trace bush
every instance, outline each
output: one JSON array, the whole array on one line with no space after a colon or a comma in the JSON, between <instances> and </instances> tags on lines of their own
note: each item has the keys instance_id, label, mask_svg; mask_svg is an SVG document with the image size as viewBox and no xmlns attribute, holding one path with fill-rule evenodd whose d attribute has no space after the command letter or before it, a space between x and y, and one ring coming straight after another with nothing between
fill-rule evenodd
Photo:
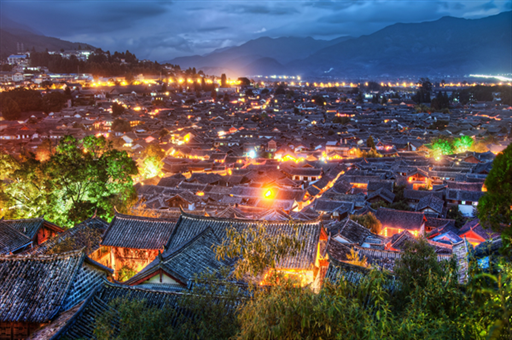
<instances>
[{"instance_id":1,"label":"bush","mask_svg":"<svg viewBox=\"0 0 512 340\"><path fill-rule=\"evenodd\" d=\"M382 224L381 223L376 217L373 213L370 212L364 215L350 215L350 219L364 226L374 233L379 234L382 228Z\"/></svg>"},{"instance_id":2,"label":"bush","mask_svg":"<svg viewBox=\"0 0 512 340\"><path fill-rule=\"evenodd\" d=\"M118 281L123 282L129 279L137 274L137 271L134 269L130 267L125 265L119 270L118 275Z\"/></svg>"}]
</instances>

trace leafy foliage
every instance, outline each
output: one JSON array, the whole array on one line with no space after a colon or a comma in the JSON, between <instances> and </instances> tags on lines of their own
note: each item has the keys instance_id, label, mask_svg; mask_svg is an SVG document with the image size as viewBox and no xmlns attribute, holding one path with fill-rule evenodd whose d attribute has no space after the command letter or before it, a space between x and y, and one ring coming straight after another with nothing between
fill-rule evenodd
<instances>
[{"instance_id":1,"label":"leafy foliage","mask_svg":"<svg viewBox=\"0 0 512 340\"><path fill-rule=\"evenodd\" d=\"M166 69L156 62L144 61L138 61L135 55L128 51L124 52L114 52L112 55L108 50L105 54L102 50L97 50L84 61L72 56L66 59L59 54L50 54L47 52L31 52L30 61L33 66L47 66L50 72L59 73L76 73L78 68L82 72L87 73L91 73L98 76L108 77L113 76L120 76L132 74L147 74L156 75L162 73L166 74Z\"/></svg>"},{"instance_id":2,"label":"leafy foliage","mask_svg":"<svg viewBox=\"0 0 512 340\"><path fill-rule=\"evenodd\" d=\"M304 241L300 236L300 225L290 221L289 226L274 230L270 234L265 223L258 223L258 224L239 231L234 228L227 229L227 238L215 250L218 259L234 258L238 259L235 265L233 274L235 278L240 279L244 278L250 280L262 274L269 269L276 269L279 260L287 256L292 257L298 254L304 247ZM292 232L287 231L291 228Z\"/></svg>"},{"instance_id":3,"label":"leafy foliage","mask_svg":"<svg viewBox=\"0 0 512 340\"><path fill-rule=\"evenodd\" d=\"M379 234L382 228L382 224L381 223L372 212L362 215L350 215L350 219L364 226L376 234Z\"/></svg>"},{"instance_id":4,"label":"leafy foliage","mask_svg":"<svg viewBox=\"0 0 512 340\"><path fill-rule=\"evenodd\" d=\"M223 268L218 272L212 272L202 273L194 279L194 285L191 293L181 295L175 305L168 305L163 308L158 308L143 300L115 299L110 303L111 311L102 315L97 319L94 332L98 339L191 339L203 339L207 340L228 339L235 335L239 328L236 313L239 307L243 306L244 299L238 285L226 279L229 272L228 268ZM119 327L112 327L117 323Z\"/></svg>"},{"instance_id":5,"label":"leafy foliage","mask_svg":"<svg viewBox=\"0 0 512 340\"><path fill-rule=\"evenodd\" d=\"M356 149L355 154L357 158L376 158L383 157L382 155L378 153L375 149L372 149L368 151L363 150L359 149Z\"/></svg>"},{"instance_id":6,"label":"leafy foliage","mask_svg":"<svg viewBox=\"0 0 512 340\"><path fill-rule=\"evenodd\" d=\"M134 269L126 265L121 268L120 269L118 275L118 281L123 282L129 279L137 274L137 271Z\"/></svg>"},{"instance_id":7,"label":"leafy foliage","mask_svg":"<svg viewBox=\"0 0 512 340\"><path fill-rule=\"evenodd\" d=\"M473 144L473 142L474 142L472 138L468 136L461 136L460 138L456 138L453 143L453 145L457 153L463 153L469 150Z\"/></svg>"},{"instance_id":8,"label":"leafy foliage","mask_svg":"<svg viewBox=\"0 0 512 340\"><path fill-rule=\"evenodd\" d=\"M335 116L332 121L335 124L339 124L346 125L346 124L350 123L351 119L348 117L341 117Z\"/></svg>"},{"instance_id":9,"label":"leafy foliage","mask_svg":"<svg viewBox=\"0 0 512 340\"><path fill-rule=\"evenodd\" d=\"M124 113L125 109L123 105L115 102L112 105L112 116L117 117L121 116Z\"/></svg>"},{"instance_id":10,"label":"leafy foliage","mask_svg":"<svg viewBox=\"0 0 512 340\"><path fill-rule=\"evenodd\" d=\"M435 158L442 156L440 155L448 155L453 154L454 149L452 143L446 139L442 139L438 138L432 142L432 150Z\"/></svg>"},{"instance_id":11,"label":"leafy foliage","mask_svg":"<svg viewBox=\"0 0 512 340\"><path fill-rule=\"evenodd\" d=\"M469 218L464 217L457 206L455 206L450 208L447 212L446 218L455 220L455 225L457 228L461 228L466 222Z\"/></svg>"},{"instance_id":12,"label":"leafy foliage","mask_svg":"<svg viewBox=\"0 0 512 340\"><path fill-rule=\"evenodd\" d=\"M432 275L439 277L444 277L449 269L454 269L455 263L450 263L452 267L446 267L446 261L442 262L438 261L435 250L424 237L418 240L413 242L406 242L403 255L396 261L394 269L395 274L402 284L402 289L407 293L417 288L424 289L429 284L429 280Z\"/></svg>"},{"instance_id":13,"label":"leafy foliage","mask_svg":"<svg viewBox=\"0 0 512 340\"><path fill-rule=\"evenodd\" d=\"M9 210L12 218L27 218L44 215L49 219L60 225L71 226L88 218L97 210L97 215L107 219L113 216L114 205L122 206L127 203L133 194L133 186L132 177L138 173L135 163L126 153L115 150L110 142L101 137L88 136L80 142L71 136L65 136L61 140L54 153L44 162L38 161L32 153L25 159L17 160L10 156L4 155L0 158L0 172L11 181L1 183L2 190L8 198L10 207L15 208Z\"/></svg>"},{"instance_id":14,"label":"leafy foliage","mask_svg":"<svg viewBox=\"0 0 512 340\"><path fill-rule=\"evenodd\" d=\"M360 257L352 247L349 254L347 254L347 258L348 262L355 265L364 267L368 267L369 265L365 256Z\"/></svg>"},{"instance_id":15,"label":"leafy foliage","mask_svg":"<svg viewBox=\"0 0 512 340\"><path fill-rule=\"evenodd\" d=\"M495 231L502 231L503 251L512 255L512 212L511 208L512 204L512 143L503 152L496 156L493 162L493 166L485 181L487 192L480 198L478 206L478 216L483 226L490 227Z\"/></svg>"},{"instance_id":16,"label":"leafy foliage","mask_svg":"<svg viewBox=\"0 0 512 340\"><path fill-rule=\"evenodd\" d=\"M118 118L116 119L115 119L112 125L112 130L118 132L127 132L131 131L130 121L129 123L128 121Z\"/></svg>"},{"instance_id":17,"label":"leafy foliage","mask_svg":"<svg viewBox=\"0 0 512 340\"><path fill-rule=\"evenodd\" d=\"M376 148L374 140L372 136L369 136L366 142L366 146L371 148L373 150L377 149Z\"/></svg>"},{"instance_id":18,"label":"leafy foliage","mask_svg":"<svg viewBox=\"0 0 512 340\"><path fill-rule=\"evenodd\" d=\"M55 91L42 95L39 91L23 89L24 88L18 88L13 90L0 93L0 106L3 115L6 120L15 120L20 118L20 112L37 111L43 111L46 113L53 112L51 111L58 112L63 108L70 97L64 93Z\"/></svg>"},{"instance_id":19,"label":"leafy foliage","mask_svg":"<svg viewBox=\"0 0 512 340\"><path fill-rule=\"evenodd\" d=\"M312 101L316 104L320 106L325 106L326 104L326 98L321 95L314 95L316 96L312 96Z\"/></svg>"}]
</instances>

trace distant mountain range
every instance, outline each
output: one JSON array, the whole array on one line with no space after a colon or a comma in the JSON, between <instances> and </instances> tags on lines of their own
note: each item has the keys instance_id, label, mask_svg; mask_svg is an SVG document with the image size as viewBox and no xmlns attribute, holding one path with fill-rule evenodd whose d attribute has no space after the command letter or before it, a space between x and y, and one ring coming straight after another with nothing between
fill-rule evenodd
<instances>
[{"instance_id":1,"label":"distant mountain range","mask_svg":"<svg viewBox=\"0 0 512 340\"><path fill-rule=\"evenodd\" d=\"M404 24L398 23L387 27L372 34L356 38L344 37L329 41L292 37L273 38L265 37L249 41L239 46L218 50L203 56L181 57L166 61L184 68L193 67L215 74L223 72L231 76L286 74L290 75L347 77L393 75L432 75L483 73L512 73L512 10L492 16L479 19L467 19L446 17L430 22Z\"/></svg>"},{"instance_id":2,"label":"distant mountain range","mask_svg":"<svg viewBox=\"0 0 512 340\"><path fill-rule=\"evenodd\" d=\"M0 21L2 24L0 28L0 56L4 57L18 52L18 44L23 44L24 50L30 50L34 47L36 51L41 52L47 49L51 51L58 51L62 49L66 50L77 49L81 46L83 48L96 49L93 47L84 43L76 43L63 40L56 38L46 36L30 27L13 21L6 17L2 16Z\"/></svg>"}]
</instances>

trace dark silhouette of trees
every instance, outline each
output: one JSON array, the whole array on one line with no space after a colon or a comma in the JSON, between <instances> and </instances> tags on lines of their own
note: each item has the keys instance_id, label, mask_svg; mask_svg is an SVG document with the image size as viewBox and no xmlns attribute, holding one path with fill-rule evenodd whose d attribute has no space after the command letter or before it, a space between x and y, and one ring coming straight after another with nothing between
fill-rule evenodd
<instances>
[{"instance_id":1,"label":"dark silhouette of trees","mask_svg":"<svg viewBox=\"0 0 512 340\"><path fill-rule=\"evenodd\" d=\"M416 93L412 98L416 103L429 103L431 100L432 84L429 78L420 78L418 84L420 87L418 91Z\"/></svg>"},{"instance_id":2,"label":"dark silhouette of trees","mask_svg":"<svg viewBox=\"0 0 512 340\"><path fill-rule=\"evenodd\" d=\"M322 96L320 95L316 95L312 97L312 101L314 101L314 103L320 106L325 106L326 102L326 99Z\"/></svg>"},{"instance_id":3,"label":"dark silhouette of trees","mask_svg":"<svg viewBox=\"0 0 512 340\"><path fill-rule=\"evenodd\" d=\"M437 111L441 111L441 110L449 108L450 104L450 101L448 96L445 92L439 91L436 97L437 98L432 99L431 104L431 109Z\"/></svg>"},{"instance_id":4,"label":"dark silhouette of trees","mask_svg":"<svg viewBox=\"0 0 512 340\"><path fill-rule=\"evenodd\" d=\"M53 92L48 93L42 97L42 110L46 113L54 112L58 112L64 108L67 102L68 98L65 93L55 91Z\"/></svg>"},{"instance_id":5,"label":"dark silhouette of trees","mask_svg":"<svg viewBox=\"0 0 512 340\"><path fill-rule=\"evenodd\" d=\"M92 74L105 77L122 76L128 75L128 79L132 74L146 74L150 75L167 74L166 68L156 62L144 61L137 60L136 56L128 51L120 53L116 52L111 55L110 52L96 51L85 61L78 59L73 55L69 58L65 58L58 54L51 55L47 52L32 52L30 60L32 66L47 66L50 72L59 73L74 73L78 71Z\"/></svg>"},{"instance_id":6,"label":"dark silhouette of trees","mask_svg":"<svg viewBox=\"0 0 512 340\"><path fill-rule=\"evenodd\" d=\"M131 127L129 122L125 120L118 118L116 119L115 119L112 125L112 130L116 132L123 132L123 133L131 131Z\"/></svg>"},{"instance_id":7,"label":"dark silhouette of trees","mask_svg":"<svg viewBox=\"0 0 512 340\"><path fill-rule=\"evenodd\" d=\"M492 230L501 232L501 237L503 241L503 245L502 250L508 254L512 254L512 211L510 208L512 200L512 143L503 152L496 156L491 169L485 181L487 191L479 201L478 208L478 216L483 226L492 228Z\"/></svg>"},{"instance_id":8,"label":"dark silhouette of trees","mask_svg":"<svg viewBox=\"0 0 512 340\"><path fill-rule=\"evenodd\" d=\"M372 136L369 136L368 140L367 138L366 146L371 148L375 150L376 148L374 140Z\"/></svg>"},{"instance_id":9,"label":"dark silhouette of trees","mask_svg":"<svg viewBox=\"0 0 512 340\"><path fill-rule=\"evenodd\" d=\"M122 105L115 102L115 103L112 104L112 114L114 117L118 117L122 115L124 113L125 109Z\"/></svg>"},{"instance_id":10,"label":"dark silhouette of trees","mask_svg":"<svg viewBox=\"0 0 512 340\"><path fill-rule=\"evenodd\" d=\"M20 118L20 114L21 112L17 102L10 98L7 98L3 104L2 107L2 116L7 120L16 120Z\"/></svg>"}]
</instances>

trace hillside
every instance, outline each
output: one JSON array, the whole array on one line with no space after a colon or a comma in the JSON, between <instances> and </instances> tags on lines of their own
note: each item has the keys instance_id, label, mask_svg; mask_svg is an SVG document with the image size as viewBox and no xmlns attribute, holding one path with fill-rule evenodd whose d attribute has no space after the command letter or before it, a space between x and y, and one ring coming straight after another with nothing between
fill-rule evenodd
<instances>
[{"instance_id":1,"label":"hillside","mask_svg":"<svg viewBox=\"0 0 512 340\"><path fill-rule=\"evenodd\" d=\"M182 68L196 67L196 69L210 69L215 68L224 70L228 73L245 74L249 69L254 72L254 67L258 66L267 71L276 70L276 66L280 64L285 64L297 59L303 59L315 52L344 40L350 39L350 37L339 38L331 41L321 40L317 40L310 37L303 38L293 37L287 37L275 38L264 37L253 40L251 40L239 46L224 48L203 56L199 56L181 57L166 61L173 64L178 64Z\"/></svg>"},{"instance_id":2,"label":"hillside","mask_svg":"<svg viewBox=\"0 0 512 340\"><path fill-rule=\"evenodd\" d=\"M456 74L479 73L512 73L512 12L506 12L495 16L472 20L449 17L444 17L436 21L413 24L395 24L369 35L346 41L320 50L303 60L290 63L288 67L297 72L304 70L310 74L319 75L332 68L330 75L352 76L390 74L441 74L445 73Z\"/></svg>"},{"instance_id":3,"label":"hillside","mask_svg":"<svg viewBox=\"0 0 512 340\"><path fill-rule=\"evenodd\" d=\"M184 68L193 67L221 71L233 75L261 75L282 74L312 76L352 77L367 76L394 75L431 75L483 73L512 73L512 12L504 12L497 15L479 19L468 19L445 17L435 21L419 23L399 23L389 26L374 33L356 38L344 37L329 41L291 37L274 38L265 37L249 41L239 46L215 51L207 55L176 58L169 61Z\"/></svg>"},{"instance_id":4,"label":"hillside","mask_svg":"<svg viewBox=\"0 0 512 340\"><path fill-rule=\"evenodd\" d=\"M34 47L36 51L41 52L47 49L51 51L56 51L63 50L78 49L80 45L83 48L96 49L88 44L71 42L51 37L44 36L35 30L25 25L20 24L2 17L2 25L0 29L0 57L4 57L17 52L17 43L23 43L25 50L30 50Z\"/></svg>"}]
</instances>

